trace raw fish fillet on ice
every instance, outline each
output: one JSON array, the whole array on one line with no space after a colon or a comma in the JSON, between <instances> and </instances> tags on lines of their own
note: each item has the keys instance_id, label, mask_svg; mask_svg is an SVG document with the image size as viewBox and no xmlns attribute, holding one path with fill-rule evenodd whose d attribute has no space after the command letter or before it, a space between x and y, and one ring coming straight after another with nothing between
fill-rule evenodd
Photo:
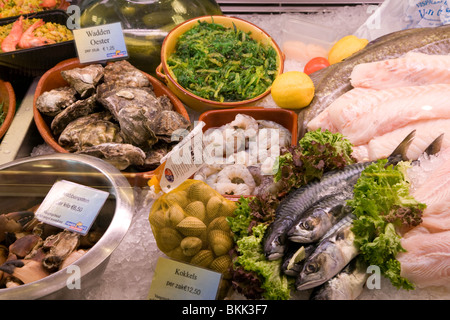
<instances>
[{"instance_id":1,"label":"raw fish fillet on ice","mask_svg":"<svg viewBox=\"0 0 450 320\"><path fill-rule=\"evenodd\" d=\"M423 213L422 217L423 221L421 225L434 232L446 230L450 230L450 148L446 148L439 153L437 157L432 157L429 159L422 159L419 166L409 170L408 174L412 180L411 189L411 193L416 200L426 204L427 206ZM414 174L419 175L423 175L421 183L415 182L414 184L414 179L419 180L419 178L414 178Z\"/></svg>"},{"instance_id":2,"label":"raw fish fillet on ice","mask_svg":"<svg viewBox=\"0 0 450 320\"><path fill-rule=\"evenodd\" d=\"M401 241L402 247L408 251L398 254L397 258L401 265L401 276L406 278L415 284L417 287L422 288L432 286L443 286L450 287L450 231L434 233L429 233L425 227L416 227L405 236Z\"/></svg>"},{"instance_id":3,"label":"raw fish fillet on ice","mask_svg":"<svg viewBox=\"0 0 450 320\"><path fill-rule=\"evenodd\" d=\"M411 182L411 194L419 201L427 205L422 217L423 221L420 225L405 233L401 241L402 246L407 251L398 254L397 258L401 264L401 275L414 283L417 287L442 286L450 287L450 162L450 147L441 151L435 156L423 157L407 171L408 178Z\"/></svg>"},{"instance_id":4,"label":"raw fish fillet on ice","mask_svg":"<svg viewBox=\"0 0 450 320\"><path fill-rule=\"evenodd\" d=\"M430 120L416 121L380 136L375 137L367 144L353 147L353 156L360 162L367 161L371 161L388 157L408 134L414 130L416 130L415 136L408 149L406 154L408 159L413 160L418 159L419 157L424 151L440 134L444 133L441 148L444 149L450 146L450 119L434 119Z\"/></svg>"},{"instance_id":5,"label":"raw fish fillet on ice","mask_svg":"<svg viewBox=\"0 0 450 320\"><path fill-rule=\"evenodd\" d=\"M355 88L342 95L337 99L319 115L308 123L308 130L327 129L333 132L340 132L355 145L361 145L366 144L373 138L395 130L415 121L433 119L450 119L450 84L433 84L431 85L403 87L379 90L362 88Z\"/></svg>"},{"instance_id":6,"label":"raw fish fillet on ice","mask_svg":"<svg viewBox=\"0 0 450 320\"><path fill-rule=\"evenodd\" d=\"M430 55L414 52L410 52L399 58L360 64L355 66L350 76L352 86L356 87L378 89L384 89L403 86L411 86L443 83L450 84L450 55Z\"/></svg>"}]
</instances>

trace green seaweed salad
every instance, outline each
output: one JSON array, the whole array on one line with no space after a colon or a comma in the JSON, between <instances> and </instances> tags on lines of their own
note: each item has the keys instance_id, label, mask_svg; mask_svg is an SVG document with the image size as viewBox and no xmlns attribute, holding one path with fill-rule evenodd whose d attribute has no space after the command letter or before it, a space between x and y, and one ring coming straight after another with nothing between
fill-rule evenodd
<instances>
[{"instance_id":1,"label":"green seaweed salad","mask_svg":"<svg viewBox=\"0 0 450 320\"><path fill-rule=\"evenodd\" d=\"M277 54L273 47L254 40L250 37L251 33L246 33L240 30L233 24L234 28L228 28L216 23L210 23L200 20L199 23L179 37L174 53L168 57L167 62L177 81L181 86L196 95L209 100L221 102L231 102L251 99L265 92L275 79L278 67Z\"/></svg>"}]
</instances>

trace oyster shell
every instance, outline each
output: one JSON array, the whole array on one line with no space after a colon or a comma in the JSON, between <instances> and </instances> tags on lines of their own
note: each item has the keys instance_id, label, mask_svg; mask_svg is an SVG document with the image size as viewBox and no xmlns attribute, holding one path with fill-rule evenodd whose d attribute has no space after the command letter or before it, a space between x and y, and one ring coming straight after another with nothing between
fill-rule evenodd
<instances>
[{"instance_id":1,"label":"oyster shell","mask_svg":"<svg viewBox=\"0 0 450 320\"><path fill-rule=\"evenodd\" d=\"M76 153L91 155L97 157L106 161L110 163L120 170L124 170L132 165L140 166L144 164L145 154L141 149L137 147L130 144L122 143L104 143L96 145L90 147L86 147Z\"/></svg>"},{"instance_id":2,"label":"oyster shell","mask_svg":"<svg viewBox=\"0 0 450 320\"><path fill-rule=\"evenodd\" d=\"M152 90L150 87L141 87L137 88L129 87L120 87L103 84L97 87L97 98L100 103L107 109L112 113L117 120L120 118L118 114L121 109L129 106L133 106L144 107L150 104L154 104L156 99Z\"/></svg>"},{"instance_id":3,"label":"oyster shell","mask_svg":"<svg viewBox=\"0 0 450 320\"><path fill-rule=\"evenodd\" d=\"M123 143L123 139L120 133L120 127L108 120L112 118L109 112L100 112L81 117L73 121L64 129L59 138L58 141L61 146L72 152L78 151L85 147L91 146L107 142Z\"/></svg>"},{"instance_id":4,"label":"oyster shell","mask_svg":"<svg viewBox=\"0 0 450 320\"><path fill-rule=\"evenodd\" d=\"M69 123L78 118L92 113L96 110L97 106L96 95L94 95L83 100L79 100L75 102L66 108L62 111L52 120L51 125L52 132L56 135L60 134Z\"/></svg>"},{"instance_id":5,"label":"oyster shell","mask_svg":"<svg viewBox=\"0 0 450 320\"><path fill-rule=\"evenodd\" d=\"M146 116L145 110L153 107L130 105L120 110L118 114L118 120L125 142L129 143L142 148L146 150L153 146L158 140L152 128L152 119Z\"/></svg>"},{"instance_id":6,"label":"oyster shell","mask_svg":"<svg viewBox=\"0 0 450 320\"><path fill-rule=\"evenodd\" d=\"M157 144L153 146L150 150L146 152L146 157L144 162L143 169L147 170L151 170L154 169L160 165L160 160L170 151L171 147L171 146L165 143L157 143Z\"/></svg>"},{"instance_id":7,"label":"oyster shell","mask_svg":"<svg viewBox=\"0 0 450 320\"><path fill-rule=\"evenodd\" d=\"M62 87L50 90L43 93L37 98L36 103L36 107L42 114L50 116L55 116L68 106L72 104L76 101L76 90L68 86Z\"/></svg>"},{"instance_id":8,"label":"oyster shell","mask_svg":"<svg viewBox=\"0 0 450 320\"><path fill-rule=\"evenodd\" d=\"M172 135L178 130L187 130L191 127L190 121L183 117L182 115L175 111L163 110L156 117L153 122L153 129L157 137L162 140L166 142L172 142Z\"/></svg>"},{"instance_id":9,"label":"oyster shell","mask_svg":"<svg viewBox=\"0 0 450 320\"><path fill-rule=\"evenodd\" d=\"M97 85L103 77L104 69L101 64L92 64L85 67L77 68L61 71L61 75L69 84L72 87L80 94L81 98L85 98L91 95L95 90Z\"/></svg>"},{"instance_id":10,"label":"oyster shell","mask_svg":"<svg viewBox=\"0 0 450 320\"><path fill-rule=\"evenodd\" d=\"M143 72L138 69L125 60L122 60L106 65L104 69L104 79L105 83L110 84L115 84L116 86L133 87L152 87L149 79L145 76Z\"/></svg>"}]
</instances>

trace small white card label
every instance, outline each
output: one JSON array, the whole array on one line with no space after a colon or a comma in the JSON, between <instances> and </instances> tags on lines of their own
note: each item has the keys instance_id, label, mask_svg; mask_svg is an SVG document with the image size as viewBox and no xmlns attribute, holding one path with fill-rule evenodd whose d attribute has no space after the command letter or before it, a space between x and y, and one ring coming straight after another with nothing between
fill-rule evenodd
<instances>
[{"instance_id":1,"label":"small white card label","mask_svg":"<svg viewBox=\"0 0 450 320\"><path fill-rule=\"evenodd\" d=\"M109 195L108 192L89 187L65 180L61 180L56 182L52 187L41 204L36 212L36 218L42 222L78 233L82 235L86 235L99 212Z\"/></svg>"},{"instance_id":2,"label":"small white card label","mask_svg":"<svg viewBox=\"0 0 450 320\"><path fill-rule=\"evenodd\" d=\"M183 140L174 147L166 156L161 159L162 164L165 160L163 173L161 177L160 187L166 194L178 186L200 169L205 164L203 152L205 148L202 129L206 124L203 122L199 122L183 139Z\"/></svg>"},{"instance_id":3,"label":"small white card label","mask_svg":"<svg viewBox=\"0 0 450 320\"><path fill-rule=\"evenodd\" d=\"M125 43L122 28L120 22L73 30L74 38L80 63L85 63L115 59L128 57L127 49Z\"/></svg>"},{"instance_id":4,"label":"small white card label","mask_svg":"<svg viewBox=\"0 0 450 320\"><path fill-rule=\"evenodd\" d=\"M213 271L161 257L157 262L154 275L148 295L148 300L215 300L221 279L221 274Z\"/></svg>"}]
</instances>

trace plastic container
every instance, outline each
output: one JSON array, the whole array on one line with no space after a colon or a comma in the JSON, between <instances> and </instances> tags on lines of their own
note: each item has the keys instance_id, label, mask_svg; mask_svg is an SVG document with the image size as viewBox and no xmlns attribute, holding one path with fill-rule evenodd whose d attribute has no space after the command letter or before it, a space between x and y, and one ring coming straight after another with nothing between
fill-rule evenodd
<instances>
[{"instance_id":1,"label":"plastic container","mask_svg":"<svg viewBox=\"0 0 450 320\"><path fill-rule=\"evenodd\" d=\"M42 74L59 62L77 56L74 40L61 42L33 48L16 50L12 52L0 53L0 65L14 69L15 74L19 73L25 76L38 76ZM24 18L40 18L47 22L51 22L65 25L69 16L64 10L49 10L28 15L24 15ZM18 17L11 17L0 20L0 26L3 26L12 23L18 19Z\"/></svg>"},{"instance_id":2,"label":"plastic container","mask_svg":"<svg viewBox=\"0 0 450 320\"><path fill-rule=\"evenodd\" d=\"M305 63L316 57L323 57L328 58L328 52L332 46L338 39L338 34L334 29L307 21L292 17L287 17L282 30L282 41L281 48L287 60L290 59Z\"/></svg>"}]
</instances>

